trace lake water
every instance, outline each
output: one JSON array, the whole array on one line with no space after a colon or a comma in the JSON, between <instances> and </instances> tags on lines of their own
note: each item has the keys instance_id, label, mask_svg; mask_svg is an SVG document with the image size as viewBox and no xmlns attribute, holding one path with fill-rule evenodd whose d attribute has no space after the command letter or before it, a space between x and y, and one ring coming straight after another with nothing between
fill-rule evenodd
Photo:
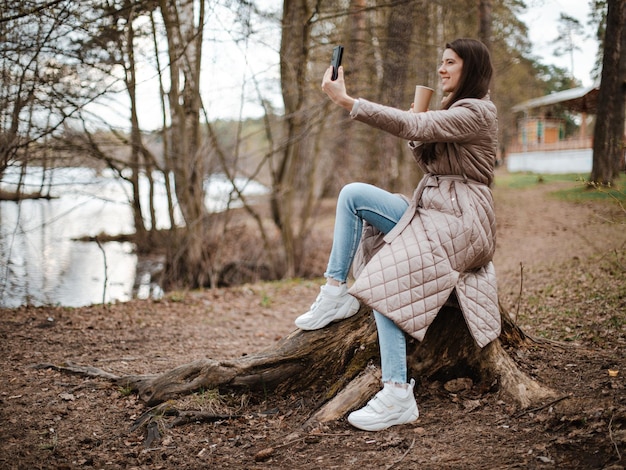
<instances>
[{"instance_id":1,"label":"lake water","mask_svg":"<svg viewBox=\"0 0 626 470\"><path fill-rule=\"evenodd\" d=\"M23 305L57 305L75 307L93 304L126 301L136 297L140 298L157 297L163 294L151 275L159 269L159 260L138 258L131 243L110 242L102 243L77 241L78 238L105 233L109 235L129 234L134 232L132 212L128 202L132 186L108 171L100 172L85 168L58 168L54 170L31 167L24 179L22 192L38 192L43 178L45 189L54 199L25 200L18 202L0 201L0 307L17 307ZM231 202L232 184L222 176L216 175L206 181L207 195L205 202L210 212L238 206L237 201ZM156 187L156 228L169 228L164 183L161 174ZM15 191L19 178L19 167L8 168L0 184L0 188L6 191ZM240 179L235 182L247 195L262 194L268 190L258 183ZM147 203L148 185L145 177L139 185L142 201ZM177 211L177 224L182 219Z\"/></svg>"}]
</instances>

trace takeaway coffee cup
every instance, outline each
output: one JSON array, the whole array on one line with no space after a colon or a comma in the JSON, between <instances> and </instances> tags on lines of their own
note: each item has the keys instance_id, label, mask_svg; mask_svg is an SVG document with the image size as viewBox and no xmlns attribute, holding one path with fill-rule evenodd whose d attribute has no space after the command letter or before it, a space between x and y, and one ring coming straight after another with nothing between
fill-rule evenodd
<instances>
[{"instance_id":1,"label":"takeaway coffee cup","mask_svg":"<svg viewBox=\"0 0 626 470\"><path fill-rule=\"evenodd\" d=\"M415 91L413 112L422 112L427 110L431 98L434 91L433 89L425 86L417 85Z\"/></svg>"}]
</instances>

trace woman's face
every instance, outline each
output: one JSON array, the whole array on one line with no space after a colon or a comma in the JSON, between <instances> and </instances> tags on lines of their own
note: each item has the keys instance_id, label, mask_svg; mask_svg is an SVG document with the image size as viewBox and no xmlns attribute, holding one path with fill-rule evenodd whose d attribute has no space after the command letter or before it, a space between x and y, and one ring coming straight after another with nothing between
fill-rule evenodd
<instances>
[{"instance_id":1,"label":"woman's face","mask_svg":"<svg viewBox=\"0 0 626 470\"><path fill-rule=\"evenodd\" d=\"M441 80L442 86L442 90L447 93L450 93L455 91L459 84L461 76L463 64L463 60L451 49L445 49L442 56L441 64L438 70Z\"/></svg>"}]
</instances>

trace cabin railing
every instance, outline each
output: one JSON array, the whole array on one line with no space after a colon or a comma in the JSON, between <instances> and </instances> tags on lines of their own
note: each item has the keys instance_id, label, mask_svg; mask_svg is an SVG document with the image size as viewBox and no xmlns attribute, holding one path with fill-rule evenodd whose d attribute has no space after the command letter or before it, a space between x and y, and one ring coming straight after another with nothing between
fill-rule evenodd
<instances>
[{"instance_id":1,"label":"cabin railing","mask_svg":"<svg viewBox=\"0 0 626 470\"><path fill-rule=\"evenodd\" d=\"M515 139L508 145L507 152L510 153L537 152L545 151L568 150L574 150L592 148L593 144L593 140L590 136L585 138L575 138L559 141L552 143L529 143L521 144Z\"/></svg>"}]
</instances>

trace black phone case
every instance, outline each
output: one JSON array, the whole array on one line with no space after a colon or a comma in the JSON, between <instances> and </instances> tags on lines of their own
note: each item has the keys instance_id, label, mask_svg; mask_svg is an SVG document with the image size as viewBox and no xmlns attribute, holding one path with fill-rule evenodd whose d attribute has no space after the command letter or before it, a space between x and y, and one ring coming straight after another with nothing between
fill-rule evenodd
<instances>
[{"instance_id":1,"label":"black phone case","mask_svg":"<svg viewBox=\"0 0 626 470\"><path fill-rule=\"evenodd\" d=\"M331 63L333 67L332 75L330 80L336 80L338 75L338 69L342 62L342 59L344 47L340 45L334 48Z\"/></svg>"}]
</instances>

